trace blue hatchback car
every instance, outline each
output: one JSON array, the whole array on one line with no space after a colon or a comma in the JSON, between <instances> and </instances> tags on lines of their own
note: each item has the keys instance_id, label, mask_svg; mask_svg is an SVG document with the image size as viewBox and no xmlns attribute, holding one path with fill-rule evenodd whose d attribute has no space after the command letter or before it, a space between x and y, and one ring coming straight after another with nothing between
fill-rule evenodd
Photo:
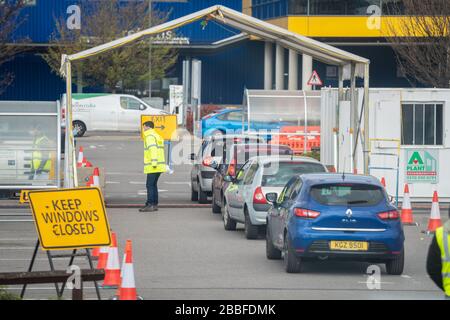
<instances>
[{"instance_id":1,"label":"blue hatchback car","mask_svg":"<svg viewBox=\"0 0 450 320\"><path fill-rule=\"evenodd\" d=\"M237 134L242 132L243 123L242 125L243 109L225 109L215 113L213 113L202 118L201 123L201 130L202 138L213 135L222 134ZM260 130L279 130L283 126L283 122L276 121L264 122L257 122L255 121L250 123L250 129L255 131ZM244 130L247 130L248 124L244 122Z\"/></svg>"},{"instance_id":2,"label":"blue hatchback car","mask_svg":"<svg viewBox=\"0 0 450 320\"><path fill-rule=\"evenodd\" d=\"M290 273L300 272L303 260L314 258L338 258L386 264L387 274L398 275L402 274L404 265L404 234L398 211L389 201L385 190L377 178L371 176L327 173L301 175L291 178L279 196L274 193L266 193L266 199L273 204L268 212L266 234L266 254L268 259L279 259L283 258L286 271Z\"/></svg>"}]
</instances>

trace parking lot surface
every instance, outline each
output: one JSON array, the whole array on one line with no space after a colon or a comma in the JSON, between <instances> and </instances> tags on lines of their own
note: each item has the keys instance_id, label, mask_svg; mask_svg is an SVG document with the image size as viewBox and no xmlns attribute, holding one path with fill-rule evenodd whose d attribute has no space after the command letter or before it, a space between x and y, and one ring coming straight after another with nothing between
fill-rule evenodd
<instances>
[{"instance_id":1,"label":"parking lot surface","mask_svg":"<svg viewBox=\"0 0 450 320\"><path fill-rule=\"evenodd\" d=\"M120 259L126 238L133 241L134 263L137 291L145 299L443 299L442 294L428 278L425 268L426 253L431 238L420 231L426 227L428 215L416 214L419 227L405 227L406 239L406 264L403 276L388 276L381 265L381 289L369 290L367 284L367 263L322 261L306 263L302 274L286 274L281 261L265 259L265 239L246 240L241 226L234 232L224 231L220 215L215 215L207 208L177 209L164 208L155 213L140 213L135 209L108 209L111 227L118 235ZM0 213L0 272L27 270L36 238L36 231L27 210L4 209ZM34 285L29 287L25 299L54 299L56 295L52 285ZM40 249L35 270L48 270L49 266L45 253ZM87 299L96 299L92 283L87 283L85 295ZM114 295L115 290L101 289L102 299L108 299ZM75 263L81 267L87 267L86 258L76 258ZM57 268L64 269L68 259L57 260ZM19 286L12 286L11 292L20 293ZM70 292L66 292L67 299Z\"/></svg>"}]
</instances>

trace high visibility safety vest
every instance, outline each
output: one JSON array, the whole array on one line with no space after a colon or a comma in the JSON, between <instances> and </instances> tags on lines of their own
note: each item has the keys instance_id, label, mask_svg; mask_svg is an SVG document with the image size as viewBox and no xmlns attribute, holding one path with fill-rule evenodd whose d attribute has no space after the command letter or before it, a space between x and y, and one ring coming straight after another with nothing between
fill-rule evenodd
<instances>
[{"instance_id":1,"label":"high visibility safety vest","mask_svg":"<svg viewBox=\"0 0 450 320\"><path fill-rule=\"evenodd\" d=\"M35 139L33 148L35 149L32 153L32 160L33 170L38 170L40 167L43 172L49 172L51 169L52 164L50 155L50 151L44 151L40 150L49 147L49 141L47 137L46 136L42 136ZM42 161L44 161L45 159L45 164L42 165Z\"/></svg>"},{"instance_id":2,"label":"high visibility safety vest","mask_svg":"<svg viewBox=\"0 0 450 320\"><path fill-rule=\"evenodd\" d=\"M450 241L450 237L449 233L445 230L445 226L436 229L435 236L441 252L442 267L442 271L443 285L446 296L450 298Z\"/></svg>"},{"instance_id":3,"label":"high visibility safety vest","mask_svg":"<svg viewBox=\"0 0 450 320\"><path fill-rule=\"evenodd\" d=\"M166 172L166 167L164 147L164 141L161 137L154 129L149 129L143 132L144 138L144 174L153 173L161 173Z\"/></svg>"}]
</instances>

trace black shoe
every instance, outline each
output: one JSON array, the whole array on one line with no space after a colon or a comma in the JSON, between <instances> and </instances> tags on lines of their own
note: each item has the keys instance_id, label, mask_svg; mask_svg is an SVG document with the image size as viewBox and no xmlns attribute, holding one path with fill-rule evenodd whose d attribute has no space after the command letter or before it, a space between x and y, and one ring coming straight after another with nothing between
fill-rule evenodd
<instances>
[{"instance_id":1,"label":"black shoe","mask_svg":"<svg viewBox=\"0 0 450 320\"><path fill-rule=\"evenodd\" d=\"M153 206L150 205L145 205L145 206L140 208L139 211L140 212L147 212L147 210Z\"/></svg>"},{"instance_id":2,"label":"black shoe","mask_svg":"<svg viewBox=\"0 0 450 320\"><path fill-rule=\"evenodd\" d=\"M140 212L153 212L159 210L153 206L149 206L151 205L145 207L141 209L140 208Z\"/></svg>"}]
</instances>

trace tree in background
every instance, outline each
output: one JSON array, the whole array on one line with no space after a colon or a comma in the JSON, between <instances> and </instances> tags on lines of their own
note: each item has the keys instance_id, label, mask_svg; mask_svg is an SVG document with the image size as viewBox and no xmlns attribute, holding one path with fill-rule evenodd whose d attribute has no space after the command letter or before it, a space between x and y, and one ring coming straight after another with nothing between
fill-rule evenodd
<instances>
[{"instance_id":1,"label":"tree in background","mask_svg":"<svg viewBox=\"0 0 450 320\"><path fill-rule=\"evenodd\" d=\"M391 7L391 14L406 16L409 18L401 19L399 24L391 23L388 27L391 36L387 38L391 43L396 54L399 66L402 72L411 84L415 84L418 82L431 87L450 87L450 7L449 0L403 0L397 4Z\"/></svg>"},{"instance_id":2,"label":"tree in background","mask_svg":"<svg viewBox=\"0 0 450 320\"><path fill-rule=\"evenodd\" d=\"M72 54L134 33L149 27L149 19L148 6L145 1L131 1L125 2L118 0L88 2L82 9L81 29L69 30L64 19L56 21L56 32L53 37L48 53L43 55L44 59L55 73L59 74L62 54ZM124 89L133 89L152 79L159 79L163 77L168 69L173 66L177 58L176 50L167 45L152 45L151 58L151 72L149 72L149 40L145 40L77 62L73 64L75 81L85 86L103 86L110 92L115 93L119 84ZM156 25L164 21L168 17L152 9L152 25Z\"/></svg>"},{"instance_id":3,"label":"tree in background","mask_svg":"<svg viewBox=\"0 0 450 320\"><path fill-rule=\"evenodd\" d=\"M0 2L0 67L6 63L14 59L15 56L20 53L26 51L27 47L19 45L18 41L14 44L11 38L14 32L23 22L25 18L19 18L19 13L26 4L26 0L21 0L11 1L5 0ZM11 72L4 72L0 73L0 94L2 94L7 87L14 81L14 74Z\"/></svg>"}]
</instances>

